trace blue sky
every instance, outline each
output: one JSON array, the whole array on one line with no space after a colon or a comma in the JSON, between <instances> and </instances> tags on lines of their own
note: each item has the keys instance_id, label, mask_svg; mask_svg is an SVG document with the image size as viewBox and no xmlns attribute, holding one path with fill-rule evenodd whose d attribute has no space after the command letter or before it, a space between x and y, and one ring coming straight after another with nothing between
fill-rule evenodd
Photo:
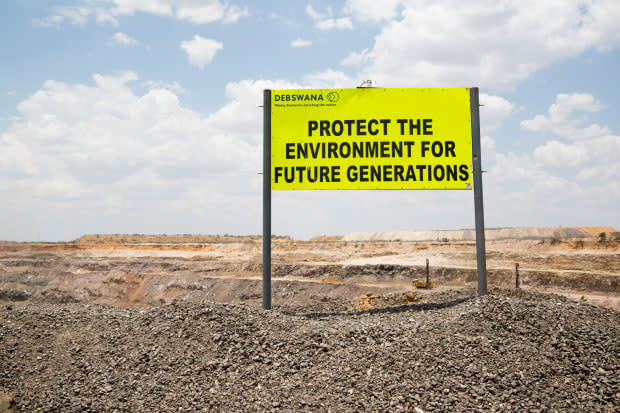
<instances>
[{"instance_id":1,"label":"blue sky","mask_svg":"<svg viewBox=\"0 0 620 413\"><path fill-rule=\"evenodd\" d=\"M368 78L385 87L480 86L481 93L486 226L549 225L610 225L620 229L620 136L617 71L620 66L620 3L613 1L498 2L483 0L474 2L393 0L381 2L365 0L290 2L281 1L159 0L67 0L45 1L9 0L1 5L0 133L0 240L69 240L85 233L261 233L260 171L262 142L260 109L262 88L355 87ZM315 191L274 193L273 232L298 237L353 232L473 227L473 201L471 192L395 191Z\"/></svg>"}]
</instances>

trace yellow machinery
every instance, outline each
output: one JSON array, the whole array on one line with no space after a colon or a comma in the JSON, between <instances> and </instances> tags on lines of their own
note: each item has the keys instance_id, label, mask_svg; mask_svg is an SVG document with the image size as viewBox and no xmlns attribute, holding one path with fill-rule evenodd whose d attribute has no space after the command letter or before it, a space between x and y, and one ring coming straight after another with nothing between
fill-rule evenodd
<instances>
[{"instance_id":1,"label":"yellow machinery","mask_svg":"<svg viewBox=\"0 0 620 413\"><path fill-rule=\"evenodd\" d=\"M419 288L433 288L434 286L434 282L430 281L427 282L418 280L413 280L412 284L413 284L414 287Z\"/></svg>"},{"instance_id":2,"label":"yellow machinery","mask_svg":"<svg viewBox=\"0 0 620 413\"><path fill-rule=\"evenodd\" d=\"M412 281L413 286L417 288L427 288L429 289L434 287L434 282L430 280L430 276L429 261L430 260L426 259L426 281L423 281L416 279Z\"/></svg>"}]
</instances>

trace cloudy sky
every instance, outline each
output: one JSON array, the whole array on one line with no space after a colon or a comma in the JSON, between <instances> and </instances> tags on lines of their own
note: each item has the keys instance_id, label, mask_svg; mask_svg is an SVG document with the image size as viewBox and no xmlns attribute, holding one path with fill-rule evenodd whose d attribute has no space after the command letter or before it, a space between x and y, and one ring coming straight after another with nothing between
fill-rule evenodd
<instances>
[{"instance_id":1,"label":"cloudy sky","mask_svg":"<svg viewBox=\"0 0 620 413\"><path fill-rule=\"evenodd\" d=\"M620 229L620 3L616 0L480 1L390 0L300 1L196 0L5 0L0 7L0 31L0 240L70 240L86 233L198 233L261 234L261 222L262 90L266 88L355 87L368 78L381 87L481 87L485 216L487 227L509 226L610 225ZM469 191L306 191L273 193L273 233L301 238L349 232L473 228L473 193Z\"/></svg>"}]
</instances>

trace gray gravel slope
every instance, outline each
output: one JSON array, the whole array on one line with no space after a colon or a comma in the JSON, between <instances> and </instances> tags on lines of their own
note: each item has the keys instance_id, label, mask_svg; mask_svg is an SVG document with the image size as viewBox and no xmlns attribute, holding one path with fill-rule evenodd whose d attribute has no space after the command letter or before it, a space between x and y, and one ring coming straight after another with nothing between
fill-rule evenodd
<instances>
[{"instance_id":1,"label":"gray gravel slope","mask_svg":"<svg viewBox=\"0 0 620 413\"><path fill-rule=\"evenodd\" d=\"M470 290L435 294L430 302L359 313L312 313L257 310L249 306L212 303L179 304L143 309L124 309L88 304L34 304L0 307L0 392L12 394L18 411L158 411L393 411L421 409L425 411L620 411L619 358L620 312L568 301L558 296L495 289L491 295L476 299Z\"/></svg>"}]
</instances>

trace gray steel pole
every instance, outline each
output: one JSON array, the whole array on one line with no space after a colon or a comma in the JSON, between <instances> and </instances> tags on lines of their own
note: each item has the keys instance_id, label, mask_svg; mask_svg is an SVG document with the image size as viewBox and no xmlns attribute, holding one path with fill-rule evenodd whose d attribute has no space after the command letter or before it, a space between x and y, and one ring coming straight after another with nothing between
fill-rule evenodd
<instances>
[{"instance_id":1,"label":"gray steel pole","mask_svg":"<svg viewBox=\"0 0 620 413\"><path fill-rule=\"evenodd\" d=\"M519 263L516 263L515 266L515 277L516 289L518 289L520 288L519 271Z\"/></svg>"},{"instance_id":2,"label":"gray steel pole","mask_svg":"<svg viewBox=\"0 0 620 413\"><path fill-rule=\"evenodd\" d=\"M481 158L480 131L479 104L479 92L478 88L470 88L470 95L471 124L472 138L473 178L474 187L475 215L476 247L478 278L478 295L481 296L487 294L487 282L484 217L482 179Z\"/></svg>"},{"instance_id":3,"label":"gray steel pole","mask_svg":"<svg viewBox=\"0 0 620 413\"><path fill-rule=\"evenodd\" d=\"M270 176L271 168L271 90L264 90L263 103L263 229L262 284L263 294L262 307L267 310L271 310L271 190L270 186L271 182Z\"/></svg>"}]
</instances>

